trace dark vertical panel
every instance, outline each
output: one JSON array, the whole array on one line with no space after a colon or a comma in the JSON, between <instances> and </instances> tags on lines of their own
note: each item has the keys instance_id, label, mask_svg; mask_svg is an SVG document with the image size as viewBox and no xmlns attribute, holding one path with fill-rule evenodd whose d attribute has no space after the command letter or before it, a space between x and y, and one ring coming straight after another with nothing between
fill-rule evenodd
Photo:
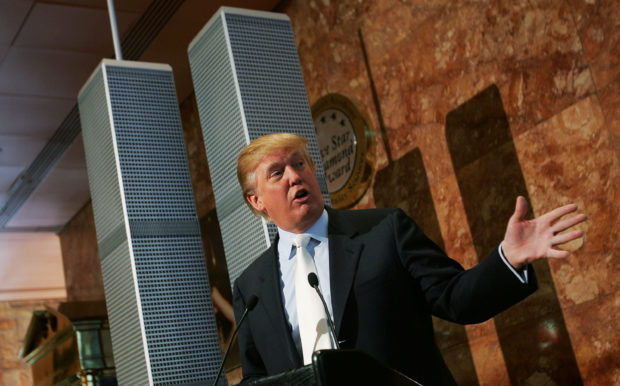
<instances>
[{"instance_id":1,"label":"dark vertical panel","mask_svg":"<svg viewBox=\"0 0 620 386\"><path fill-rule=\"evenodd\" d=\"M375 178L374 189L375 203L377 207L398 207L404 210L421 227L428 237L441 247L444 245L433 201L420 150L416 148L378 172ZM458 385L477 385L478 382L474 364L465 329L462 325L455 324L438 318L433 318L435 333L435 338L443 357L456 380Z\"/></svg>"},{"instance_id":2,"label":"dark vertical panel","mask_svg":"<svg viewBox=\"0 0 620 386\"><path fill-rule=\"evenodd\" d=\"M426 235L438 245L443 248L443 241L422 158L420 148L415 148L397 160L392 162L386 167L377 172L373 188L376 207L381 208L399 207L406 213L422 228Z\"/></svg>"},{"instance_id":3,"label":"dark vertical panel","mask_svg":"<svg viewBox=\"0 0 620 386\"><path fill-rule=\"evenodd\" d=\"M517 195L528 197L527 190L498 88L494 84L448 114L446 120L446 137L479 261L485 258L503 239L506 225L513 211ZM540 288L534 295L496 317L495 323L511 382L515 385L533 381L533 377L547 380L549 384L582 384L581 379L547 261L542 261L534 264ZM532 217L531 209L527 216Z\"/></svg>"},{"instance_id":4,"label":"dark vertical panel","mask_svg":"<svg viewBox=\"0 0 620 386\"><path fill-rule=\"evenodd\" d=\"M203 245L205 252L205 257L213 301L221 348L223 353L228 344L235 326L234 315L232 320L228 319L225 308L232 309L232 288L229 277L219 223L216 210L213 209L200 219L200 225ZM225 370L228 371L235 368L240 367L240 355L236 339L226 361Z\"/></svg>"}]
</instances>

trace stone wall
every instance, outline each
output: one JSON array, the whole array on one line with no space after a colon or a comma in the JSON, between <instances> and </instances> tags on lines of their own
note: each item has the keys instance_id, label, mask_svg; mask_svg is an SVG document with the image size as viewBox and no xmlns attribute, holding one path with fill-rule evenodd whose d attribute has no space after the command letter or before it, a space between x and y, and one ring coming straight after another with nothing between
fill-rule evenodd
<instances>
[{"instance_id":1,"label":"stone wall","mask_svg":"<svg viewBox=\"0 0 620 386\"><path fill-rule=\"evenodd\" d=\"M18 357L25 338L33 311L38 310L43 310L47 307L57 308L59 300L42 301L8 301L0 302L0 385L23 386L31 385L33 383L31 370L29 365Z\"/></svg>"}]
</instances>

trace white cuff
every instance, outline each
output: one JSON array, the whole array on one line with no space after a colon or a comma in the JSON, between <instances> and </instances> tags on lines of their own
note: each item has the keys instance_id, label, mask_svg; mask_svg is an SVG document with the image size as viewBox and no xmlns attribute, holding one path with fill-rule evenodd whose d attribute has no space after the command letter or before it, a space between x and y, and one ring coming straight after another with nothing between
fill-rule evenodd
<instances>
[{"instance_id":1,"label":"white cuff","mask_svg":"<svg viewBox=\"0 0 620 386\"><path fill-rule=\"evenodd\" d=\"M503 242L499 244L498 250L499 254L505 264L515 275L523 284L528 284L528 272L527 268L524 268L519 271L518 271L508 262L503 253L501 247L503 243Z\"/></svg>"}]
</instances>

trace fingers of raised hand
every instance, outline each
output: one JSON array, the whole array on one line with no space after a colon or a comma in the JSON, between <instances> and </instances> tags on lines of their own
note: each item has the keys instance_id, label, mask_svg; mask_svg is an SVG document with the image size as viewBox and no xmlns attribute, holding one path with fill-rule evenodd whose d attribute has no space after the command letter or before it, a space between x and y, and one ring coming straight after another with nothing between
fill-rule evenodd
<instances>
[{"instance_id":1,"label":"fingers of raised hand","mask_svg":"<svg viewBox=\"0 0 620 386\"><path fill-rule=\"evenodd\" d=\"M552 245L556 245L563 244L576 239L582 236L584 232L580 230L576 230L571 232L555 235L552 240Z\"/></svg>"},{"instance_id":2,"label":"fingers of raised hand","mask_svg":"<svg viewBox=\"0 0 620 386\"><path fill-rule=\"evenodd\" d=\"M565 230L586 220L586 218L585 214L579 214L572 217L565 219L559 221L551 226L551 230L555 233L561 232Z\"/></svg>"},{"instance_id":3,"label":"fingers of raised hand","mask_svg":"<svg viewBox=\"0 0 620 386\"><path fill-rule=\"evenodd\" d=\"M516 202L514 217L518 220L523 220L525 217L527 213L528 207L527 200L522 196L518 196Z\"/></svg>"},{"instance_id":4,"label":"fingers of raised hand","mask_svg":"<svg viewBox=\"0 0 620 386\"><path fill-rule=\"evenodd\" d=\"M541 216L541 218L543 218L551 223L555 222L556 221L565 215L573 212L577 210L577 205L573 204L569 204L555 209Z\"/></svg>"},{"instance_id":5,"label":"fingers of raised hand","mask_svg":"<svg viewBox=\"0 0 620 386\"><path fill-rule=\"evenodd\" d=\"M554 249L550 248L547 253L546 256L547 258L558 259L562 259L568 257L571 253L567 251Z\"/></svg>"}]
</instances>

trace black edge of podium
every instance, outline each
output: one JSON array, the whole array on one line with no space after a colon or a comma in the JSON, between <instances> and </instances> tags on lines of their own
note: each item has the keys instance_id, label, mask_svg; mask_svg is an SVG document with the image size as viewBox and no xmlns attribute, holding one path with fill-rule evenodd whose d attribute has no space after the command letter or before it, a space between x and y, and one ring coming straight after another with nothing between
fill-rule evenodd
<instances>
[{"instance_id":1,"label":"black edge of podium","mask_svg":"<svg viewBox=\"0 0 620 386\"><path fill-rule=\"evenodd\" d=\"M261 386L327 386L356 384L357 385L390 385L399 386L420 385L420 384L395 370L390 368L367 354L357 350L320 350L313 354L312 364L293 370L243 383L244 385Z\"/></svg>"}]
</instances>

